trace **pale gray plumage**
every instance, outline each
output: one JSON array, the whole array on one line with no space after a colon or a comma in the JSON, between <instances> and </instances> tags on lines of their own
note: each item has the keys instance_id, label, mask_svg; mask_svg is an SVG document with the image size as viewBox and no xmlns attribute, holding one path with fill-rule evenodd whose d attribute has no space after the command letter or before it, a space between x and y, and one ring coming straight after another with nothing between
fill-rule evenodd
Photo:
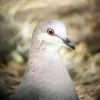
<instances>
[{"instance_id":1,"label":"pale gray plumage","mask_svg":"<svg viewBox=\"0 0 100 100\"><path fill-rule=\"evenodd\" d=\"M69 46L74 49L75 49L73 43L69 42L71 41L67 39L66 34L66 30L64 25L61 21L55 20L46 20L48 21L40 22L36 27L33 32L31 48L30 49L28 62L28 66L26 67L26 71L23 79L21 84L18 88L15 94L10 97L9 100L78 100L78 97L72 82L68 73L66 70L65 66L63 64L58 52L59 48L64 44Z\"/></svg>"}]
</instances>

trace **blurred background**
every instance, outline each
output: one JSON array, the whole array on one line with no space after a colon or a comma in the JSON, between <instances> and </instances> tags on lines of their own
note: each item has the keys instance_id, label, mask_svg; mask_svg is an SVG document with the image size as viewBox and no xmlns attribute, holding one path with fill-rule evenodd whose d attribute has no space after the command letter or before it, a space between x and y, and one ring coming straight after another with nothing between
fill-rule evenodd
<instances>
[{"instance_id":1,"label":"blurred background","mask_svg":"<svg viewBox=\"0 0 100 100\"><path fill-rule=\"evenodd\" d=\"M65 24L68 31L68 35L72 41L76 44L76 50L74 51L69 48L63 47L59 52L74 82L75 83L76 89L80 98L80 100L100 100L100 0L43 0L0 0L0 76L0 83L3 76L5 78L8 80L9 84L11 84L10 80L11 81L15 80L15 78L19 80L16 81L20 83L20 79L23 75L27 62L28 52L30 44L32 32L36 24L40 21L53 18L53 19L57 19L61 20ZM7 91L6 95L7 94L9 90L5 89ZM10 75L10 77L6 76L6 75ZM3 73L6 73L5 76ZM2 83L1 85L0 87L2 87Z\"/></svg>"}]
</instances>

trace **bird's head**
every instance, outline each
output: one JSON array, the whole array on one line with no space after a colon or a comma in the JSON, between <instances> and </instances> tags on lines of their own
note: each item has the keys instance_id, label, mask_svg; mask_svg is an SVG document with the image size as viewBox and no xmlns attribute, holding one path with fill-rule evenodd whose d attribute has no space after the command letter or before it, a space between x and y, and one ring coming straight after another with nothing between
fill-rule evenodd
<instances>
[{"instance_id":1,"label":"bird's head","mask_svg":"<svg viewBox=\"0 0 100 100\"><path fill-rule=\"evenodd\" d=\"M68 39L67 35L67 31L64 24L60 21L56 20L46 20L48 21L41 22L38 24L34 30L34 32L33 32L37 37L39 41L43 41L46 45L53 45L59 47L63 46L63 44L68 46L73 49L75 49L75 47L73 43Z\"/></svg>"}]
</instances>

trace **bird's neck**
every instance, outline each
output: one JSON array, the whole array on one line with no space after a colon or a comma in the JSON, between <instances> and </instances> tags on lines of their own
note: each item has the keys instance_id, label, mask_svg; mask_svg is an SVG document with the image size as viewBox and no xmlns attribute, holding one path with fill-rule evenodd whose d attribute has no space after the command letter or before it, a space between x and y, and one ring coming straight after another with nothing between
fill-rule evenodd
<instances>
[{"instance_id":1,"label":"bird's neck","mask_svg":"<svg viewBox=\"0 0 100 100\"><path fill-rule=\"evenodd\" d=\"M26 79L33 79L31 80L38 79L37 77L39 77L43 75L44 78L45 73L51 73L51 75L53 71L56 75L58 72L56 74L56 70L57 68L60 72L61 69L58 67L62 67L62 62L59 55L57 50L59 50L55 47L50 45L46 45L42 40L41 42L39 41L37 42L32 43L30 53L29 51L29 56L28 65L26 69L26 75L28 78Z\"/></svg>"}]
</instances>

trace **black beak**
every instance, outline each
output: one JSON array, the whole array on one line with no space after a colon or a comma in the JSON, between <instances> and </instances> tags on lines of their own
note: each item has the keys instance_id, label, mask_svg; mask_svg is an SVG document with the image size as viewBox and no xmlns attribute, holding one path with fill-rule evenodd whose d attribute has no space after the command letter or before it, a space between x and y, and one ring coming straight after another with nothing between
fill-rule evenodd
<instances>
[{"instance_id":1,"label":"black beak","mask_svg":"<svg viewBox=\"0 0 100 100\"><path fill-rule=\"evenodd\" d=\"M65 38L60 37L60 36L55 34L55 36L56 36L62 40L64 44L68 45L69 47L75 50L75 46L74 43L73 43L67 38L63 39Z\"/></svg>"},{"instance_id":2,"label":"black beak","mask_svg":"<svg viewBox=\"0 0 100 100\"><path fill-rule=\"evenodd\" d=\"M65 45L66 44L67 45L71 48L75 50L75 46L74 43L72 43L67 37L66 39L62 39Z\"/></svg>"}]
</instances>

